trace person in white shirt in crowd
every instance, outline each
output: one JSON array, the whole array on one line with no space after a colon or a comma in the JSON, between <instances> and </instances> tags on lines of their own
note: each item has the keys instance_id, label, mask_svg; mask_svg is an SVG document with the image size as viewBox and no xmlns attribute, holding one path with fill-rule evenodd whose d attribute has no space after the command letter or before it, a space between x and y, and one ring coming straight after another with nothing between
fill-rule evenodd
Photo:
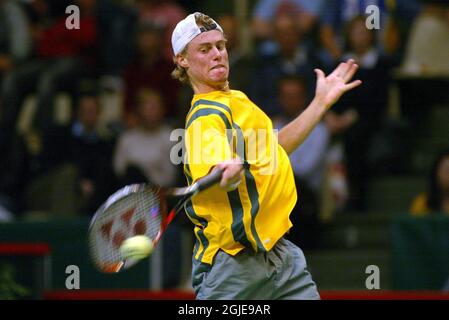
<instances>
[{"instance_id":1,"label":"person in white shirt in crowd","mask_svg":"<svg viewBox=\"0 0 449 320\"><path fill-rule=\"evenodd\" d=\"M170 152L172 145L170 142L170 135L172 128L163 122L164 118L165 106L160 94L155 91L147 89L143 89L138 93L137 106L137 117L139 124L136 128L129 129L122 134L119 138L116 148L113 161L114 170L121 184L140 183L145 182L151 184L163 186L172 186L176 181L178 172L176 167L170 160Z\"/></svg>"}]
</instances>

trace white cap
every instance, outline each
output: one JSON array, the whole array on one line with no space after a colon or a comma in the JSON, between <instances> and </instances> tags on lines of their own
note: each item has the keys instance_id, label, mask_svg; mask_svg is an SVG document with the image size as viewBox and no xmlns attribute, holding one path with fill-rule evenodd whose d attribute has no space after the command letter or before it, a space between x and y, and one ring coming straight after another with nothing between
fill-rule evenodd
<instances>
[{"instance_id":1,"label":"white cap","mask_svg":"<svg viewBox=\"0 0 449 320\"><path fill-rule=\"evenodd\" d=\"M197 14L202 14L198 12L189 15L184 19L179 22L176 26L172 34L172 45L174 56L183 51L182 50L186 47L188 43L201 33L204 32L217 29L223 33L223 29L212 19L215 24L213 28L198 27L196 23L195 16Z\"/></svg>"}]
</instances>

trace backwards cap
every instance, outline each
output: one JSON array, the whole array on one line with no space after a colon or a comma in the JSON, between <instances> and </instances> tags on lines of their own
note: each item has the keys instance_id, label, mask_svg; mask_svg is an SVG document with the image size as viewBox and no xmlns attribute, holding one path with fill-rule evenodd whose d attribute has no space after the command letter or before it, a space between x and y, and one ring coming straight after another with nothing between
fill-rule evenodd
<instances>
[{"instance_id":1,"label":"backwards cap","mask_svg":"<svg viewBox=\"0 0 449 320\"><path fill-rule=\"evenodd\" d=\"M186 47L188 43L201 33L217 29L223 33L222 27L212 19L212 26L203 27L199 27L196 23L195 16L202 13L196 12L189 15L184 19L179 22L176 26L172 34L172 46L175 57L179 53Z\"/></svg>"}]
</instances>

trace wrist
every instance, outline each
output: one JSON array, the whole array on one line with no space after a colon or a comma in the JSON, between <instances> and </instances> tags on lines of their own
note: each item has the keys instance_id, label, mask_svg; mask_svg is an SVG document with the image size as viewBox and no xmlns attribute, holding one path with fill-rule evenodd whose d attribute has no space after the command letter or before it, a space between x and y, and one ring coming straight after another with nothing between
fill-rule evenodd
<instances>
[{"instance_id":1,"label":"wrist","mask_svg":"<svg viewBox=\"0 0 449 320\"><path fill-rule=\"evenodd\" d=\"M310 105L317 113L321 114L322 117L325 113L330 107L330 106L325 103L324 100L319 98L315 97L312 101Z\"/></svg>"}]
</instances>

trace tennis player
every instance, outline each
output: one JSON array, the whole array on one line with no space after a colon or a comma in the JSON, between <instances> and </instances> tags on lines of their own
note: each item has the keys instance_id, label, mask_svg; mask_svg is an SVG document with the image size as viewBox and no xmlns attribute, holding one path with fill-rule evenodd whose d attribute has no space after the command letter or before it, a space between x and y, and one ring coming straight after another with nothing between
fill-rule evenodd
<instances>
[{"instance_id":1,"label":"tennis player","mask_svg":"<svg viewBox=\"0 0 449 320\"><path fill-rule=\"evenodd\" d=\"M296 188L288 154L296 149L318 123L325 113L339 98L343 93L361 84L359 80L350 82L358 67L352 60L342 63L327 77L321 70L316 69L317 81L315 97L306 110L296 119L286 126L276 136L270 118L241 91L231 90L228 83L229 67L226 39L221 27L207 15L198 12L190 15L178 23L172 34L172 44L176 67L172 74L174 78L191 85L194 91L191 107L186 118L186 150L184 170L189 184L219 167L225 171L220 184L196 196L186 206L187 215L195 225L196 242L193 254L192 282L197 299L320 299L316 285L307 269L305 258L301 249L283 237L292 226L289 216L297 200ZM266 136L253 136L247 132L265 132ZM255 154L249 150L266 151Z\"/></svg>"}]
</instances>

